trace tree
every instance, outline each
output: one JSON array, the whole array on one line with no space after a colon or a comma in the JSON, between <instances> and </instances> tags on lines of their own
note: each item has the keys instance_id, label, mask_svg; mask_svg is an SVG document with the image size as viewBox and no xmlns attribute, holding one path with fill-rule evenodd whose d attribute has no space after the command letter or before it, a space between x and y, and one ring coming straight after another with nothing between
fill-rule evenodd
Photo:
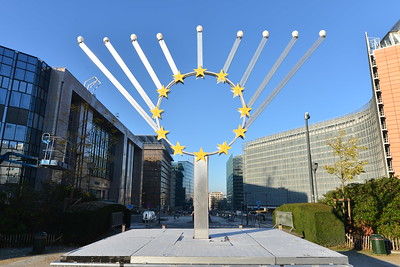
<instances>
[{"instance_id":1,"label":"tree","mask_svg":"<svg viewBox=\"0 0 400 267\"><path fill-rule=\"evenodd\" d=\"M367 149L367 147L359 145L359 138L349 137L351 138L346 138L346 133L344 130L340 130L338 136L328 141L326 144L332 148L335 159L338 159L331 165L325 165L324 167L327 172L336 176L340 179L343 199L345 199L345 192L344 188L347 181L353 180L356 175L358 175L364 171L363 167L367 164L367 161L359 160L359 151Z\"/></svg>"},{"instance_id":2,"label":"tree","mask_svg":"<svg viewBox=\"0 0 400 267\"><path fill-rule=\"evenodd\" d=\"M369 235L373 233L377 233L389 237L393 237L400 236L400 179L393 177L384 178L371 179L362 183L351 183L345 186L346 195L351 199L353 219L352 228L352 232L365 235ZM336 206L334 200L340 197L342 193L340 188L325 193L322 202L334 207L339 217L343 217L342 210Z\"/></svg>"}]
</instances>

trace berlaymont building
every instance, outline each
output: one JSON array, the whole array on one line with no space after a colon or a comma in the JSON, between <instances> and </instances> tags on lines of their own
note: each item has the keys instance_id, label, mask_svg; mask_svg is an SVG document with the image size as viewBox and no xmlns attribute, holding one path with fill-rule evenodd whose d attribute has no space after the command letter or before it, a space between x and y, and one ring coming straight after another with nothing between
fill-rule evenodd
<instances>
[{"instance_id":1,"label":"berlaymont building","mask_svg":"<svg viewBox=\"0 0 400 267\"><path fill-rule=\"evenodd\" d=\"M312 162L312 171L314 178L314 194L318 197L340 186L340 182L338 178L326 172L322 166L333 164L334 160L332 149L327 145L327 140L338 136L340 130L345 130L346 136L359 138L359 144L368 148L360 153L360 159L369 162L364 167L364 172L356 177L352 182L363 182L369 179L382 177L397 176L400 172L400 124L396 116L400 116L400 84L400 20L382 39L369 37L366 33L366 44L370 70L373 97L366 105L350 114L309 126L310 147ZM306 135L306 127L304 127L261 138L244 144L243 151L244 185L243 192L244 200L249 207L262 206L277 206L287 203L310 202L312 198L310 181Z\"/></svg>"}]
</instances>

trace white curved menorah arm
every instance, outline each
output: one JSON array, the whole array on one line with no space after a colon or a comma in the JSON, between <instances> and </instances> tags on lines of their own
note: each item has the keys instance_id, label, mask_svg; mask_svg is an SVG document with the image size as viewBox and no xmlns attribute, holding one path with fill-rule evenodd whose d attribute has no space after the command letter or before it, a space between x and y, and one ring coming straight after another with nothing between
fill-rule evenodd
<instances>
[{"instance_id":1,"label":"white curved menorah arm","mask_svg":"<svg viewBox=\"0 0 400 267\"><path fill-rule=\"evenodd\" d=\"M250 126L257 118L273 99L293 76L304 63L318 47L326 37L326 32L322 29L319 34L320 35L318 39L302 57L291 70L282 80L278 85L261 105L253 114L249 119L246 124L246 127L249 128Z\"/></svg>"},{"instance_id":2,"label":"white curved menorah arm","mask_svg":"<svg viewBox=\"0 0 400 267\"><path fill-rule=\"evenodd\" d=\"M223 73L227 73L229 69L231 63L235 55L239 45L243 36L243 31L238 31L237 34L237 36L234 43L232 48L224 65L222 69L225 72Z\"/></svg>"},{"instance_id":3,"label":"white curved menorah arm","mask_svg":"<svg viewBox=\"0 0 400 267\"><path fill-rule=\"evenodd\" d=\"M159 42L160 46L167 61L171 69L173 74L176 75L178 72L178 68L177 68L173 59L163 38L163 35L160 33L158 33L157 36L157 38Z\"/></svg>"},{"instance_id":4,"label":"white curved menorah arm","mask_svg":"<svg viewBox=\"0 0 400 267\"><path fill-rule=\"evenodd\" d=\"M197 31L197 66L204 66L203 63L203 48L202 35L203 27L199 25L196 29Z\"/></svg>"},{"instance_id":5,"label":"white curved menorah arm","mask_svg":"<svg viewBox=\"0 0 400 267\"><path fill-rule=\"evenodd\" d=\"M135 100L119 82L97 57L86 45L83 41L83 37L79 36L81 37L78 37L78 42L80 47L93 62L114 85L128 101L136 110L149 125L149 126L153 128L153 130L158 130L157 125Z\"/></svg>"},{"instance_id":6,"label":"white curved menorah arm","mask_svg":"<svg viewBox=\"0 0 400 267\"><path fill-rule=\"evenodd\" d=\"M265 45L267 41L269 34L269 32L265 30L264 32L263 30L262 36L263 36L258 47L245 72L239 84L244 87L246 82L254 67Z\"/></svg>"},{"instance_id":7,"label":"white curved menorah arm","mask_svg":"<svg viewBox=\"0 0 400 267\"><path fill-rule=\"evenodd\" d=\"M142 62L154 83L157 89L161 89L162 87L162 85L154 71L151 65L140 46L137 40L137 36L134 34L132 34L131 37L131 41L133 46Z\"/></svg>"},{"instance_id":8,"label":"white curved menorah arm","mask_svg":"<svg viewBox=\"0 0 400 267\"><path fill-rule=\"evenodd\" d=\"M105 45L109 51L123 71L140 95L150 109L154 109L156 107L155 106L146 93L142 87L128 67L115 49L108 38L107 37L103 40Z\"/></svg>"},{"instance_id":9,"label":"white curved menorah arm","mask_svg":"<svg viewBox=\"0 0 400 267\"><path fill-rule=\"evenodd\" d=\"M254 94L248 103L248 107L252 107L271 79L275 73L294 45L298 38L298 32L293 30L292 34L292 38L281 54L272 67Z\"/></svg>"}]
</instances>

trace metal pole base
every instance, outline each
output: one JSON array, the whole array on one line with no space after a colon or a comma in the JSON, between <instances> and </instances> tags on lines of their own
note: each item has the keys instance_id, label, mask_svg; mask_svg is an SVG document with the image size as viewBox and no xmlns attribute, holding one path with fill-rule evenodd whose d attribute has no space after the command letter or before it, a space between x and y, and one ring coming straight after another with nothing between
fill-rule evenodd
<instances>
[{"instance_id":1,"label":"metal pole base","mask_svg":"<svg viewBox=\"0 0 400 267\"><path fill-rule=\"evenodd\" d=\"M205 161L200 160L194 163L194 239L209 239L209 222L208 199L208 162L209 158L207 156Z\"/></svg>"}]
</instances>

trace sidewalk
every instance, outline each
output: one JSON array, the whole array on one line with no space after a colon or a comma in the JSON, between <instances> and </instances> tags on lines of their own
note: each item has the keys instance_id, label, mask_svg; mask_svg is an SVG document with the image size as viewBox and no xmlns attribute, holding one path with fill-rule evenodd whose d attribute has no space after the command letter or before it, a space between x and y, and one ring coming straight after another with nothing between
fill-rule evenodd
<instances>
[{"instance_id":1,"label":"sidewalk","mask_svg":"<svg viewBox=\"0 0 400 267\"><path fill-rule=\"evenodd\" d=\"M366 250L361 251L351 250L352 251L338 252L349 257L349 263L356 267L391 267L400 266L400 253L393 253L389 255L377 255L372 253L372 251Z\"/></svg>"},{"instance_id":2,"label":"sidewalk","mask_svg":"<svg viewBox=\"0 0 400 267\"><path fill-rule=\"evenodd\" d=\"M76 247L68 246L58 246L54 247L47 247L44 254L35 255L31 254L33 248L20 248L0 249L0 266L19 267L49 267L50 263L60 259L60 256L72 250L76 249Z\"/></svg>"},{"instance_id":3,"label":"sidewalk","mask_svg":"<svg viewBox=\"0 0 400 267\"><path fill-rule=\"evenodd\" d=\"M54 247L46 247L46 250L44 254L36 255L31 255L32 248L22 248L0 249L0 266L21 267L49 267L50 263L60 259L60 256L68 252L77 248L72 246L58 246ZM376 255L369 251L360 251L352 250L350 251L338 252L349 257L349 262L355 267L393 267L400 266L400 253L393 253L389 255ZM174 219L174 217L168 216L162 217L161 225L158 224L158 221L154 222L150 227L141 222L141 217L135 216L132 222L132 228L139 228L146 229L147 227L151 228L156 228L161 227L162 224L165 224L167 228L193 228L193 224L191 216L183 216L178 219ZM223 227L227 228L232 227L237 227L241 222L240 218L236 218L233 222L221 217L213 217L209 227L214 227L216 228ZM249 226L247 226L244 220L244 227L247 228L256 227L252 225L252 221L249 221ZM271 226L266 222L261 224L261 227L266 227Z\"/></svg>"}]
</instances>

